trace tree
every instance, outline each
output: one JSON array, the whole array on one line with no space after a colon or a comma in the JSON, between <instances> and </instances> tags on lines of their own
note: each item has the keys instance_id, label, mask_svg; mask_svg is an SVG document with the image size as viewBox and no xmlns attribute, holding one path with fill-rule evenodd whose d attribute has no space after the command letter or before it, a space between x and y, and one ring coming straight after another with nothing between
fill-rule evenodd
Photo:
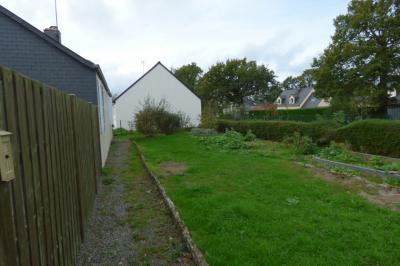
<instances>
[{"instance_id":1,"label":"tree","mask_svg":"<svg viewBox=\"0 0 400 266\"><path fill-rule=\"evenodd\" d=\"M313 87L314 86L314 82L311 75L309 70L305 70L302 75L296 77L290 76L289 76L281 83L281 87L283 90L298 89L309 87Z\"/></svg>"},{"instance_id":2,"label":"tree","mask_svg":"<svg viewBox=\"0 0 400 266\"><path fill-rule=\"evenodd\" d=\"M339 106L343 109L352 109L367 108L376 112L385 112L388 104L388 92L400 86L400 27L399 0L352 0L349 5L347 14L338 16L334 22L336 29L332 38L332 42L318 59L314 59L312 66L312 75L316 82L315 87L316 95L326 99L330 98L333 105Z\"/></svg>"},{"instance_id":3,"label":"tree","mask_svg":"<svg viewBox=\"0 0 400 266\"><path fill-rule=\"evenodd\" d=\"M199 81L202 76L203 71L196 63L192 63L190 64L184 65L174 71L174 75L175 74L177 78L187 85L190 89L195 90L196 87Z\"/></svg>"},{"instance_id":4,"label":"tree","mask_svg":"<svg viewBox=\"0 0 400 266\"><path fill-rule=\"evenodd\" d=\"M247 96L251 97L256 100L266 100L273 102L280 92L277 80L276 81L274 72L263 65L259 65L254 61L249 61L245 58L243 59L228 59L225 63L219 62L210 67L209 71L204 75L199 84L198 91L205 102L212 103L217 106L219 110L228 105L233 105L240 106L243 102L243 98Z\"/></svg>"}]
</instances>

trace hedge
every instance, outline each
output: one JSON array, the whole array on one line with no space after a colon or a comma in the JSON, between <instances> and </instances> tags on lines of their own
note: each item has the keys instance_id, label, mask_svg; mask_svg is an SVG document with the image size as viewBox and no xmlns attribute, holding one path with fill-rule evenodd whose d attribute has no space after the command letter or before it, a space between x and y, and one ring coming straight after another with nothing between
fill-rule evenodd
<instances>
[{"instance_id":1,"label":"hedge","mask_svg":"<svg viewBox=\"0 0 400 266\"><path fill-rule=\"evenodd\" d=\"M250 119L271 120L284 120L301 121L308 122L316 120L318 115L329 118L332 114L332 107L324 107L322 108L316 108L294 109L290 109L268 110L257 110L249 111L249 115L248 115Z\"/></svg>"},{"instance_id":2,"label":"hedge","mask_svg":"<svg viewBox=\"0 0 400 266\"><path fill-rule=\"evenodd\" d=\"M336 141L345 142L351 145L351 148L354 150L373 154L377 154L394 157L400 157L400 121L380 120L364 120L360 121L357 121L338 129L336 135Z\"/></svg>"},{"instance_id":3,"label":"hedge","mask_svg":"<svg viewBox=\"0 0 400 266\"><path fill-rule=\"evenodd\" d=\"M254 120L244 120L240 121L226 120L217 120L217 132L224 132L228 129L233 129L244 134L250 129L258 138L267 140L278 141L282 141L287 136L292 136L294 132L298 132L302 135L305 135L310 137L319 144L327 144L332 140L335 134L335 125L329 121L307 122L285 121L276 121Z\"/></svg>"}]
</instances>

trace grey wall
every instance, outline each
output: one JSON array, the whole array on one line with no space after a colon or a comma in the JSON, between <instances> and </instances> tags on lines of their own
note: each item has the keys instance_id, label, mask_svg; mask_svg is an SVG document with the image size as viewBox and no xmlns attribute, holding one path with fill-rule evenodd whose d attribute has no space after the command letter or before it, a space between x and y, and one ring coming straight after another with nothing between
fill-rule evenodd
<instances>
[{"instance_id":1,"label":"grey wall","mask_svg":"<svg viewBox=\"0 0 400 266\"><path fill-rule=\"evenodd\" d=\"M32 78L38 80L67 92L75 94L79 97L94 104L97 104L96 79L96 72L64 53L35 34L31 32L4 15L0 13L0 64Z\"/></svg>"}]
</instances>

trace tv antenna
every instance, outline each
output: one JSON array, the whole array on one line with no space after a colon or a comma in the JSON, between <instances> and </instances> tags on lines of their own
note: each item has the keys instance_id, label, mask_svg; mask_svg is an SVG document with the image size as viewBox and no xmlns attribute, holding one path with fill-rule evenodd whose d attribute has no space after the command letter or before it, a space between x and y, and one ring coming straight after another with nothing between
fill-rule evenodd
<instances>
[{"instance_id":1,"label":"tv antenna","mask_svg":"<svg viewBox=\"0 0 400 266\"><path fill-rule=\"evenodd\" d=\"M143 73L144 73L145 63L145 61L143 60L141 60L142 68Z\"/></svg>"},{"instance_id":2,"label":"tv antenna","mask_svg":"<svg viewBox=\"0 0 400 266\"><path fill-rule=\"evenodd\" d=\"M54 0L55 15L56 23L57 29L58 27L58 19L57 4L57 0Z\"/></svg>"}]
</instances>

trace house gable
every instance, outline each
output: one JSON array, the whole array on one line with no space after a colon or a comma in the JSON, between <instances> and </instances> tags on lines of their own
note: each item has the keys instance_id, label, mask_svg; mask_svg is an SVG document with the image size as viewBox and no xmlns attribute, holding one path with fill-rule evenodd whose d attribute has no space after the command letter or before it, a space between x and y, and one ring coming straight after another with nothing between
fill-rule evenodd
<instances>
[{"instance_id":1,"label":"house gable","mask_svg":"<svg viewBox=\"0 0 400 266\"><path fill-rule=\"evenodd\" d=\"M184 84L178 79L160 62L159 62L154 66L122 93L114 100L115 124L118 127L130 128L129 124L133 124L134 113L140 110L144 100L149 97L157 101L164 99L167 101L170 106L172 111L177 112L182 112L189 116L191 121L194 125L198 124L199 117L201 113L201 99L195 94Z\"/></svg>"},{"instance_id":2,"label":"house gable","mask_svg":"<svg viewBox=\"0 0 400 266\"><path fill-rule=\"evenodd\" d=\"M99 66L85 59L14 14L0 5L0 46L0 64L5 66L30 77L38 80L84 99L95 104L97 103L96 86L96 74L100 77L109 96L112 96L107 83Z\"/></svg>"}]
</instances>

